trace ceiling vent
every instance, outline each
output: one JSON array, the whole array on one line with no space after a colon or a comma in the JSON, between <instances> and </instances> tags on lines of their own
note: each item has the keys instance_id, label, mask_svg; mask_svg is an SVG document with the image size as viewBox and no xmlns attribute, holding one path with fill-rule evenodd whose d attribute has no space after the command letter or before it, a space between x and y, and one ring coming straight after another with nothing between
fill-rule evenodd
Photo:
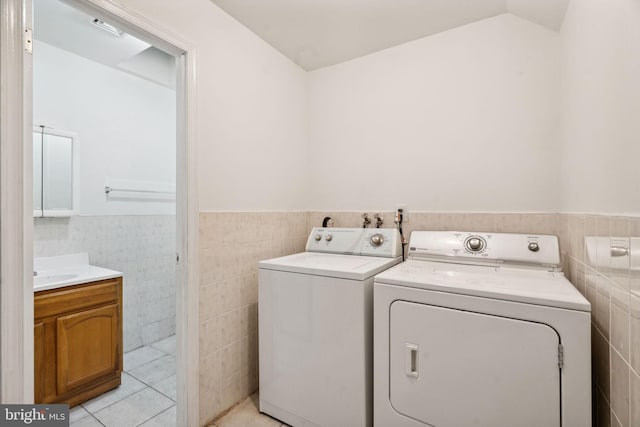
<instances>
[{"instance_id":1,"label":"ceiling vent","mask_svg":"<svg viewBox=\"0 0 640 427\"><path fill-rule=\"evenodd\" d=\"M98 18L96 18L92 20L92 24L93 24L97 27L105 31L109 32L109 33L118 37L122 37L126 34L124 32L109 24Z\"/></svg>"}]
</instances>

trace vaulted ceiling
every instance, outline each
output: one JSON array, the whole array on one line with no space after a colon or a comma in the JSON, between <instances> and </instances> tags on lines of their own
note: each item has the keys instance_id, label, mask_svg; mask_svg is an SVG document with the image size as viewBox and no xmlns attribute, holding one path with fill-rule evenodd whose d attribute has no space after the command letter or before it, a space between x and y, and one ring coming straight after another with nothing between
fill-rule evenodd
<instances>
[{"instance_id":1,"label":"vaulted ceiling","mask_svg":"<svg viewBox=\"0 0 640 427\"><path fill-rule=\"evenodd\" d=\"M259 0L210 0L306 70L311 70L334 64L500 14L511 13L555 31L560 30L569 0Z\"/></svg>"}]
</instances>

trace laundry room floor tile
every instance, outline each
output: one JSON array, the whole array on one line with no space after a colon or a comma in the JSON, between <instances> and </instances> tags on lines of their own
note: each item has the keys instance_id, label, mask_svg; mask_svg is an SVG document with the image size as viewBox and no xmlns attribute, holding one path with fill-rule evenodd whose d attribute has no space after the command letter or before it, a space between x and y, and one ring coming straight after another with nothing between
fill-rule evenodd
<instances>
[{"instance_id":1,"label":"laundry room floor tile","mask_svg":"<svg viewBox=\"0 0 640 427\"><path fill-rule=\"evenodd\" d=\"M154 348L150 346L144 346L132 351L125 353L124 358L124 367L125 371L128 371L166 355L166 353L158 349Z\"/></svg>"},{"instance_id":2,"label":"laundry room floor tile","mask_svg":"<svg viewBox=\"0 0 640 427\"><path fill-rule=\"evenodd\" d=\"M93 415L106 427L134 427L148 420L174 405L175 402L153 389L146 388L97 412Z\"/></svg>"},{"instance_id":3,"label":"laundry room floor tile","mask_svg":"<svg viewBox=\"0 0 640 427\"><path fill-rule=\"evenodd\" d=\"M95 417L91 416L87 416L80 419L71 423L70 425L74 427L103 427L103 424L98 421Z\"/></svg>"},{"instance_id":4,"label":"laundry room floor tile","mask_svg":"<svg viewBox=\"0 0 640 427\"><path fill-rule=\"evenodd\" d=\"M90 413L94 413L141 390L146 387L143 383L123 372L121 376L121 385L118 387L82 404L83 408Z\"/></svg>"},{"instance_id":5,"label":"laundry room floor tile","mask_svg":"<svg viewBox=\"0 0 640 427\"><path fill-rule=\"evenodd\" d=\"M176 352L176 334L169 337L156 342L150 345L154 348L162 351L168 354L175 356Z\"/></svg>"},{"instance_id":6,"label":"laundry room floor tile","mask_svg":"<svg viewBox=\"0 0 640 427\"><path fill-rule=\"evenodd\" d=\"M73 408L70 411L69 415L70 423L75 423L79 421L81 419L86 417L90 415L90 413L85 409L81 406L77 406Z\"/></svg>"},{"instance_id":7,"label":"laundry room floor tile","mask_svg":"<svg viewBox=\"0 0 640 427\"><path fill-rule=\"evenodd\" d=\"M288 425L259 412L258 407L258 395L254 394L242 402L237 405L226 414L209 425L211 427L289 427Z\"/></svg>"},{"instance_id":8,"label":"laundry room floor tile","mask_svg":"<svg viewBox=\"0 0 640 427\"><path fill-rule=\"evenodd\" d=\"M140 427L173 427L177 426L177 417L176 406L174 405L169 408L140 425Z\"/></svg>"},{"instance_id":9,"label":"laundry room floor tile","mask_svg":"<svg viewBox=\"0 0 640 427\"><path fill-rule=\"evenodd\" d=\"M158 359L152 361L128 371L130 375L148 385L159 382L176 374L175 358L169 354Z\"/></svg>"}]
</instances>

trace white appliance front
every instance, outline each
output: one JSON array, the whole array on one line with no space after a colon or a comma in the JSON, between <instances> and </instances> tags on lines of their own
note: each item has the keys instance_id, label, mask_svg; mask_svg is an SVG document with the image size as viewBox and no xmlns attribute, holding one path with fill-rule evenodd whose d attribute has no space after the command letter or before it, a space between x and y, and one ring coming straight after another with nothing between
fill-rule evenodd
<instances>
[{"instance_id":1,"label":"white appliance front","mask_svg":"<svg viewBox=\"0 0 640 427\"><path fill-rule=\"evenodd\" d=\"M373 277L363 280L342 279L306 274L259 269L259 306L260 410L293 426L371 426L372 394L371 376L372 296Z\"/></svg>"},{"instance_id":2,"label":"white appliance front","mask_svg":"<svg viewBox=\"0 0 640 427\"><path fill-rule=\"evenodd\" d=\"M590 312L552 307L375 282L374 290L374 425L378 427L457 427L462 426L495 427L538 427L542 426L587 427L591 425Z\"/></svg>"},{"instance_id":3,"label":"white appliance front","mask_svg":"<svg viewBox=\"0 0 640 427\"><path fill-rule=\"evenodd\" d=\"M329 427L339 426L368 427L372 425L373 375L372 369L373 301L373 276L401 262L401 237L396 229L313 228L309 236L306 252L259 262L259 353L260 411L296 427L316 426Z\"/></svg>"},{"instance_id":4,"label":"white appliance front","mask_svg":"<svg viewBox=\"0 0 640 427\"><path fill-rule=\"evenodd\" d=\"M525 419L531 426L560 427L560 370L558 364L559 337L553 328L545 324L474 312L396 300L390 306L390 401L395 410L404 415L433 426L444 427L472 426L483 427L522 426ZM513 396L527 397L513 400ZM466 402L462 411L460 402Z\"/></svg>"},{"instance_id":5,"label":"white appliance front","mask_svg":"<svg viewBox=\"0 0 640 427\"><path fill-rule=\"evenodd\" d=\"M374 282L374 426L381 427L591 427L590 304L559 271L559 250L556 236L456 232L414 232L409 245L409 260L377 275Z\"/></svg>"}]
</instances>

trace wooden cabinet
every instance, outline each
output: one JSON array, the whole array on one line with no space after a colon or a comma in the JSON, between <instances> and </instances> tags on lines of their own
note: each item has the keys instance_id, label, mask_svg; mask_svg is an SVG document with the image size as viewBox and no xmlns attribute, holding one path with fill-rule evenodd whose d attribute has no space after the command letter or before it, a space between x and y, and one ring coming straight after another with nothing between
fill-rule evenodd
<instances>
[{"instance_id":1,"label":"wooden cabinet","mask_svg":"<svg viewBox=\"0 0 640 427\"><path fill-rule=\"evenodd\" d=\"M34 317L35 403L67 403L74 406L101 394L119 385L123 366L122 337L122 278L116 278L96 282L37 292L34 298Z\"/></svg>"}]
</instances>

